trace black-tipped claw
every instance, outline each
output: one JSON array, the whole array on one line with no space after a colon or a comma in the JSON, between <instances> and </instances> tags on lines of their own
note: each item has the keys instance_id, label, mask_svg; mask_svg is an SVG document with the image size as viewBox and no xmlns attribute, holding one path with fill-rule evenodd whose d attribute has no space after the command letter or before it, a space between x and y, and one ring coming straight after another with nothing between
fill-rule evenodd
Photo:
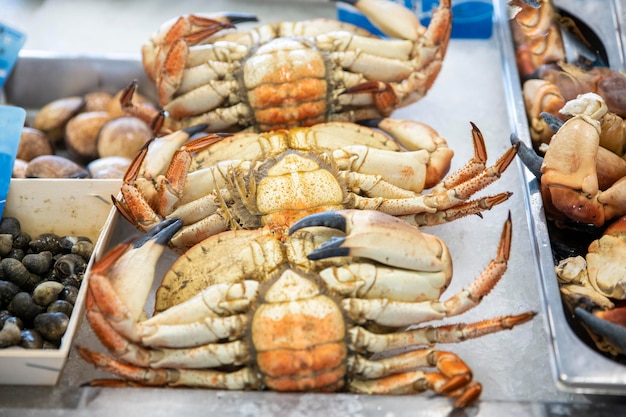
<instances>
[{"instance_id":1,"label":"black-tipped claw","mask_svg":"<svg viewBox=\"0 0 626 417\"><path fill-rule=\"evenodd\" d=\"M349 256L350 248L340 247L345 242L346 238L342 237L333 237L328 241L323 243L320 247L316 249L312 252L307 255L308 260L317 260L324 259L332 257Z\"/></svg>"},{"instance_id":2,"label":"black-tipped claw","mask_svg":"<svg viewBox=\"0 0 626 417\"><path fill-rule=\"evenodd\" d=\"M515 146L519 146L517 154L524 164L539 181L542 175L541 171L541 167L543 162L543 158L538 155L534 150L521 141L519 139L515 133L512 133L510 139L511 143Z\"/></svg>"},{"instance_id":3,"label":"black-tipped claw","mask_svg":"<svg viewBox=\"0 0 626 417\"><path fill-rule=\"evenodd\" d=\"M360 125L367 127L373 128L377 128L380 124L383 119L381 118L375 118L373 119L369 119L363 120L356 122Z\"/></svg>"},{"instance_id":4,"label":"black-tipped claw","mask_svg":"<svg viewBox=\"0 0 626 417\"><path fill-rule=\"evenodd\" d=\"M563 121L552 114L547 112L541 112L540 115L544 121L552 131L556 133L562 127L564 123Z\"/></svg>"},{"instance_id":5,"label":"black-tipped claw","mask_svg":"<svg viewBox=\"0 0 626 417\"><path fill-rule=\"evenodd\" d=\"M205 123L201 124L195 125L181 129L191 137L197 133L201 132L208 128L208 124Z\"/></svg>"},{"instance_id":6,"label":"black-tipped claw","mask_svg":"<svg viewBox=\"0 0 626 417\"><path fill-rule=\"evenodd\" d=\"M537 0L520 0L529 6L533 8L539 8L540 6L540 2Z\"/></svg>"},{"instance_id":7,"label":"black-tipped claw","mask_svg":"<svg viewBox=\"0 0 626 417\"><path fill-rule=\"evenodd\" d=\"M227 12L226 17L230 23L235 24L249 22L257 22L259 21L257 16L253 14L249 13L241 12Z\"/></svg>"},{"instance_id":8,"label":"black-tipped claw","mask_svg":"<svg viewBox=\"0 0 626 417\"><path fill-rule=\"evenodd\" d=\"M336 212L323 212L307 216L299 220L290 227L289 234L291 235L296 231L308 227L322 226L339 230L345 232L347 224L344 216Z\"/></svg>"},{"instance_id":9,"label":"black-tipped claw","mask_svg":"<svg viewBox=\"0 0 626 417\"><path fill-rule=\"evenodd\" d=\"M335 2L339 3L339 2L348 4L353 6L359 1L357 0L330 0L331 2Z\"/></svg>"},{"instance_id":10,"label":"black-tipped claw","mask_svg":"<svg viewBox=\"0 0 626 417\"><path fill-rule=\"evenodd\" d=\"M171 239L183 226L183 221L178 218L170 218L163 221L151 229L143 236L134 243L134 248L139 248L149 241L154 239L156 243L164 246L168 245Z\"/></svg>"},{"instance_id":11,"label":"black-tipped claw","mask_svg":"<svg viewBox=\"0 0 626 417\"><path fill-rule=\"evenodd\" d=\"M626 354L626 327L606 321L579 307L576 307L575 312L576 316L592 330L596 334L604 338L621 352Z\"/></svg>"}]
</instances>

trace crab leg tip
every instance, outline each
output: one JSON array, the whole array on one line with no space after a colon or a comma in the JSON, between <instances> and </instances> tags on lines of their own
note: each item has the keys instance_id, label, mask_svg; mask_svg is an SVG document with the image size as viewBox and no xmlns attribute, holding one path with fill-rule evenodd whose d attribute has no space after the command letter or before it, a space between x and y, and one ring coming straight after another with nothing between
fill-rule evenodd
<instances>
[{"instance_id":1,"label":"crab leg tip","mask_svg":"<svg viewBox=\"0 0 626 417\"><path fill-rule=\"evenodd\" d=\"M167 245L175 233L181 229L183 225L183 221L178 218L170 218L163 221L148 231L141 239L137 240L134 246L135 248L139 248L149 241L154 239L157 244L163 245Z\"/></svg>"},{"instance_id":2,"label":"crab leg tip","mask_svg":"<svg viewBox=\"0 0 626 417\"><path fill-rule=\"evenodd\" d=\"M339 2L348 4L353 6L357 4L359 0L329 0L332 2Z\"/></svg>"},{"instance_id":3,"label":"crab leg tip","mask_svg":"<svg viewBox=\"0 0 626 417\"><path fill-rule=\"evenodd\" d=\"M308 227L321 226L333 228L342 231L346 232L346 218L342 214L335 212L323 212L321 213L313 214L299 220L290 227L289 234L291 235L296 231Z\"/></svg>"},{"instance_id":4,"label":"crab leg tip","mask_svg":"<svg viewBox=\"0 0 626 417\"><path fill-rule=\"evenodd\" d=\"M341 246L346 239L342 237L333 237L328 241L324 243L318 248L306 256L310 260L318 260L333 257L348 256L351 249L342 247Z\"/></svg>"},{"instance_id":5,"label":"crab leg tip","mask_svg":"<svg viewBox=\"0 0 626 417\"><path fill-rule=\"evenodd\" d=\"M358 125L359 124L366 127L375 128L379 126L383 119L381 118L376 118L372 119L369 119L358 121Z\"/></svg>"},{"instance_id":6,"label":"crab leg tip","mask_svg":"<svg viewBox=\"0 0 626 417\"><path fill-rule=\"evenodd\" d=\"M200 124L192 126L182 129L182 130L190 136L194 136L193 135L202 131L209 127L207 123L202 123L204 124Z\"/></svg>"},{"instance_id":7,"label":"crab leg tip","mask_svg":"<svg viewBox=\"0 0 626 417\"><path fill-rule=\"evenodd\" d=\"M226 16L227 19L233 24L249 22L257 22L259 21L258 16L255 15L250 13L240 12L229 12Z\"/></svg>"},{"instance_id":8,"label":"crab leg tip","mask_svg":"<svg viewBox=\"0 0 626 417\"><path fill-rule=\"evenodd\" d=\"M563 126L564 122L552 114L547 112L541 112L540 115L553 132L556 132Z\"/></svg>"}]
</instances>

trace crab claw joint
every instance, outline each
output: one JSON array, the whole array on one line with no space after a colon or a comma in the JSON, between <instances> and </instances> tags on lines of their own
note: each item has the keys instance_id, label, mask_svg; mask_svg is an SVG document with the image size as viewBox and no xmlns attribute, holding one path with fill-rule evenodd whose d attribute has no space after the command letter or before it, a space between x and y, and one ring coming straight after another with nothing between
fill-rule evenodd
<instances>
[{"instance_id":1,"label":"crab claw joint","mask_svg":"<svg viewBox=\"0 0 626 417\"><path fill-rule=\"evenodd\" d=\"M421 233L418 228L390 215L381 212L370 210L340 210L336 211L319 213L304 218L294 224L290 230L290 234L302 228L318 226L329 227L345 232L347 236L332 239L310 253L307 257L312 260L317 260L337 256L351 256L367 258L390 266L414 270L429 271L442 270L442 257L446 251L445 246L439 239L431 235Z\"/></svg>"}]
</instances>

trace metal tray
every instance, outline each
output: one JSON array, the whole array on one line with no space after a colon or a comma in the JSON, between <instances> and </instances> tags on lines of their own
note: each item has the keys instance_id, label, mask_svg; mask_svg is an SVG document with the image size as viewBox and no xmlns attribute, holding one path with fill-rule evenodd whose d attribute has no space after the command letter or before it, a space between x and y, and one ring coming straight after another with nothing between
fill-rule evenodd
<instances>
[{"instance_id":1,"label":"metal tray","mask_svg":"<svg viewBox=\"0 0 626 417\"><path fill-rule=\"evenodd\" d=\"M110 93L114 93L125 87L136 78L139 83L139 90L142 94L156 102L156 94L153 84L147 77L143 69L139 55L74 55L66 54L62 55L48 52L32 50L22 50L20 55L0 95L0 103L4 102L25 108L28 116L49 102L64 97L84 94L95 91L106 91Z\"/></svg>"},{"instance_id":2,"label":"metal tray","mask_svg":"<svg viewBox=\"0 0 626 417\"><path fill-rule=\"evenodd\" d=\"M555 272L547 221L544 214L543 205L537 179L520 163L521 174L526 184L525 203L527 207L528 222L537 272L540 280L544 312L548 321L554 378L559 388L568 391L579 393L608 394L626 394L626 367L598 353L580 339L568 322L567 314L563 307ZM586 16L585 22L598 34L605 46L611 67L624 70L624 37L623 4L616 2L572 0L553 1L556 7L578 16ZM508 9L504 0L495 3L497 28L500 44L506 96L511 129L526 145L531 146L531 142L523 100L520 80L516 66L513 41L508 19Z\"/></svg>"}]
</instances>

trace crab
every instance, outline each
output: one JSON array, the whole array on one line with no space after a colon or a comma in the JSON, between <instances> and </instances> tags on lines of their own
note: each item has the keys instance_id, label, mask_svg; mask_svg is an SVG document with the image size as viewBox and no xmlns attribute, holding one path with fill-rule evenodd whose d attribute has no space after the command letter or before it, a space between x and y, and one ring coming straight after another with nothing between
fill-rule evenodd
<instances>
[{"instance_id":1,"label":"crab","mask_svg":"<svg viewBox=\"0 0 626 417\"><path fill-rule=\"evenodd\" d=\"M526 1L518 0L513 0L515 9L510 24L513 35L517 65L522 79L533 78L547 66L566 64L582 69L589 69L594 66L608 65L600 39L583 22L578 20L574 15L569 15L566 11L557 9L551 0Z\"/></svg>"},{"instance_id":2,"label":"crab","mask_svg":"<svg viewBox=\"0 0 626 417\"><path fill-rule=\"evenodd\" d=\"M423 27L413 12L394 2L383 0L341 0L352 4L393 39L383 39L348 23L325 19L267 24L248 31L235 31L234 23L247 20L255 20L253 16L237 14L192 14L179 17L165 23L141 49L146 74L156 83L161 112L138 105L131 100L137 84L132 82L122 100L127 111L150 122L156 130L166 133L203 123L213 132L237 132L243 130L265 131L298 126L308 126L327 121L356 121L389 116L395 109L417 101L427 93L440 71L451 33L450 0L441 1L428 28Z\"/></svg>"},{"instance_id":3,"label":"crab","mask_svg":"<svg viewBox=\"0 0 626 417\"><path fill-rule=\"evenodd\" d=\"M582 68L578 66L567 63L560 63L557 65L551 65L540 69L537 74L542 79L554 84L566 101L571 100L584 93L595 93L601 96L607 105L608 111L622 117L626 117L626 75L622 72L605 67Z\"/></svg>"},{"instance_id":4,"label":"crab","mask_svg":"<svg viewBox=\"0 0 626 417\"><path fill-rule=\"evenodd\" d=\"M182 218L185 225L171 241L173 247L184 250L211 235L231 229L255 229L262 226L272 227L280 233L300 217L316 212L346 208L378 210L401 218L415 225L430 225L443 223L472 214L477 214L507 200L510 194L506 192L470 200L473 195L498 179L516 156L517 147L512 147L491 167L486 166L487 153L480 129L471 124L475 155L466 165L447 177L453 152L433 128L415 121L392 119L376 120L377 129L344 122L331 122L310 127L262 133L210 134L188 141L202 126L187 129L153 140L138 154L125 175L121 189L122 199L114 199L114 203L124 217L145 232L168 217Z\"/></svg>"},{"instance_id":5,"label":"crab","mask_svg":"<svg viewBox=\"0 0 626 417\"><path fill-rule=\"evenodd\" d=\"M518 69L522 77L531 76L540 67L548 63L561 62L565 60L565 52L560 28L556 21L556 13L551 0L539 0L535 6L518 0L515 5L517 9L514 18L509 21L513 35Z\"/></svg>"},{"instance_id":6,"label":"crab","mask_svg":"<svg viewBox=\"0 0 626 417\"><path fill-rule=\"evenodd\" d=\"M450 282L452 269L449 251L442 241L393 216L371 210L340 210L314 214L295 222L285 236L279 237L267 229L225 231L198 243L177 260L165 276L156 294L156 313L147 319L143 310L155 277L155 266L169 239L183 226L181 219L170 218L160 223L135 244L128 242L118 245L94 265L88 279L87 317L93 329L113 357L81 347L77 350L86 361L135 385L160 386L185 386L235 390L269 389L277 391L347 391L365 394L411 394L429 390L455 398L455 408L463 408L477 399L481 392L481 384L472 380L472 371L456 354L433 348L435 343L453 343L511 328L533 319L534 311L466 324L427 325L396 333L408 326L458 315L476 306L504 274L509 256L512 229L510 215L504 225L497 254L481 275L461 291L445 301L438 299ZM120 380L91 381L96 385L124 385ZM373 353L387 354L385 358L371 359Z\"/></svg>"},{"instance_id":7,"label":"crab","mask_svg":"<svg viewBox=\"0 0 626 417\"><path fill-rule=\"evenodd\" d=\"M555 268L563 298L570 311L582 321L597 347L601 350L614 356L626 354L626 308L623 302L626 298L626 215L609 225L602 237L590 243L586 257L574 256L561 260Z\"/></svg>"},{"instance_id":8,"label":"crab","mask_svg":"<svg viewBox=\"0 0 626 417\"><path fill-rule=\"evenodd\" d=\"M601 227L607 223L626 214L626 161L620 156L601 146L603 139L603 129L607 138L612 131L623 142L623 121L608 113L607 107L602 97L593 93L586 93L573 100L568 101L560 112L570 117L563 123L544 115L553 125L556 132L551 139L542 159L532 152L522 151L520 155L523 161L540 180L542 197L547 214L555 221L569 221Z\"/></svg>"}]
</instances>

